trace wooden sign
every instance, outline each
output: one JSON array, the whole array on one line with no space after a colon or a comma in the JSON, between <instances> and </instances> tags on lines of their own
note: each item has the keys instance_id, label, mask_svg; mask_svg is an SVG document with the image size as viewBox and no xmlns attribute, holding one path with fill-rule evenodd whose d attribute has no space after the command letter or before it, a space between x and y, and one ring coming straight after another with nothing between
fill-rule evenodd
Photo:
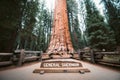
<instances>
[{"instance_id":1,"label":"wooden sign","mask_svg":"<svg viewBox=\"0 0 120 80\"><path fill-rule=\"evenodd\" d=\"M38 73L42 74L47 73L62 73L60 72L64 73L62 72L69 73L77 73L75 72L79 73L77 72L81 73L90 72L90 70L86 68L83 68L81 63L79 62L81 61L70 59L63 59L65 60L61 59L53 59L49 60L41 62L40 68L34 70L33 73Z\"/></svg>"},{"instance_id":2,"label":"wooden sign","mask_svg":"<svg viewBox=\"0 0 120 80\"><path fill-rule=\"evenodd\" d=\"M68 61L70 62L66 61L62 62L64 61L51 61L49 62L42 62L41 67L42 68L65 68L78 67L82 67L82 64L81 63L73 62Z\"/></svg>"}]
</instances>

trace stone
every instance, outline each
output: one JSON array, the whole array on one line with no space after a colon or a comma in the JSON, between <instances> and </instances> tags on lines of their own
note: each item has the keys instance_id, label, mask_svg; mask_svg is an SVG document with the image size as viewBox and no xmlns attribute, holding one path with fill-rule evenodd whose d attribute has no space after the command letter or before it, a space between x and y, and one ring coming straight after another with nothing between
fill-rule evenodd
<instances>
[{"instance_id":1,"label":"stone","mask_svg":"<svg viewBox=\"0 0 120 80\"><path fill-rule=\"evenodd\" d=\"M40 74L44 74L45 72L44 71L40 71Z\"/></svg>"}]
</instances>

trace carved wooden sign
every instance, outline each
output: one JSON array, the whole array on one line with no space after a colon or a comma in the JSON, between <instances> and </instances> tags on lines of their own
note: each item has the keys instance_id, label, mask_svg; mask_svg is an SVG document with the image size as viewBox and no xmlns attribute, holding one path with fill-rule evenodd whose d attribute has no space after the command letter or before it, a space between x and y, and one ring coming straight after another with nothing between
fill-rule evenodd
<instances>
[{"instance_id":1,"label":"carved wooden sign","mask_svg":"<svg viewBox=\"0 0 120 80\"><path fill-rule=\"evenodd\" d=\"M51 61L49 62L42 62L41 67L44 68L65 68L78 67L82 67L82 64L81 63L73 62L63 61L65 62L61 61Z\"/></svg>"}]
</instances>

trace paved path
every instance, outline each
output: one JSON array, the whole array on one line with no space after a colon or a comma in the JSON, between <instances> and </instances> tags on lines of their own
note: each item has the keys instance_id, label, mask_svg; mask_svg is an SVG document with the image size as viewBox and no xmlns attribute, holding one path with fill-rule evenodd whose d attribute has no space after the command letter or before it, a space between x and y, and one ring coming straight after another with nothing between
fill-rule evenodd
<instances>
[{"instance_id":1,"label":"paved path","mask_svg":"<svg viewBox=\"0 0 120 80\"><path fill-rule=\"evenodd\" d=\"M77 73L46 73L43 75L32 73L35 68L39 68L40 64L41 63L37 63L33 65L23 67L19 68L13 69L2 71L0 73L0 80L120 80L120 73L119 71L115 71L110 69L108 69L104 67L96 66L92 64L84 62L81 61L81 62L83 65L83 67L87 68L92 72L83 74ZM68 59L71 60L73 59Z\"/></svg>"}]
</instances>

